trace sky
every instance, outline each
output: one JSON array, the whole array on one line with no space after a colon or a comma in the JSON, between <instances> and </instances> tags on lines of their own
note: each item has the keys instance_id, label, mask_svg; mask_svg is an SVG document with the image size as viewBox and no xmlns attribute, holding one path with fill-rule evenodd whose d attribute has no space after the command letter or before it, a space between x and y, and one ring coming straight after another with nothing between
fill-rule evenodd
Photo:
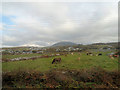
<instances>
[{"instance_id":1,"label":"sky","mask_svg":"<svg viewBox=\"0 0 120 90\"><path fill-rule=\"evenodd\" d=\"M117 42L118 40L118 3L116 2L3 2L2 5L2 10L0 10L0 13L2 13L2 22L1 21L0 24L0 33L2 33L2 46L5 47L27 46L38 46L42 47L45 46L49 46L57 42L64 41L68 41L80 44L87 44L103 42L104 43L113 42ZM2 23L3 27L1 27L1 23Z\"/></svg>"}]
</instances>

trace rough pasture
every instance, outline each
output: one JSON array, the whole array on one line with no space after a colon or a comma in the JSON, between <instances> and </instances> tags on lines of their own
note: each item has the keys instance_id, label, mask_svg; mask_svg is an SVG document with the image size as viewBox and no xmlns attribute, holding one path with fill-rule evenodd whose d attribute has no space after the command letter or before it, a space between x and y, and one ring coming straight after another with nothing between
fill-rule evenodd
<instances>
[{"instance_id":1,"label":"rough pasture","mask_svg":"<svg viewBox=\"0 0 120 90\"><path fill-rule=\"evenodd\" d=\"M32 60L19 61L9 62L3 62L2 67L3 72L16 71L23 71L23 70L27 71L31 70L43 72L53 69L69 69L73 70L73 69L77 70L84 69L88 69L92 67L100 67L106 70L110 71L114 70L118 70L118 58L113 59L109 58L106 54L108 53L106 52L99 52L97 53L102 53L102 56L92 56L86 55L86 52L84 52L80 53L80 54L76 52L72 56L71 53L66 56L64 55L60 56L56 56L45 58L38 58L34 60L30 59ZM62 59L61 63L55 64L51 64L53 59L60 57ZM11 58L12 58L12 56L8 56ZM36 56L38 55L36 54L35 54ZM6 58L5 55L4 58ZM80 60L77 59L81 58L80 59ZM95 52L94 54L96 54ZM29 54L28 56L30 56Z\"/></svg>"},{"instance_id":2,"label":"rough pasture","mask_svg":"<svg viewBox=\"0 0 120 90\"><path fill-rule=\"evenodd\" d=\"M35 71L31 71L25 72L27 71L21 71L11 72L3 73L3 80L2 84L3 88L36 88L108 88L115 88L115 90L119 88L120 86L120 73L117 71L109 71L111 72L101 69L103 68L96 67L98 68L94 67L96 68L92 68L79 70L59 69L52 69L44 73L43 72Z\"/></svg>"}]
</instances>

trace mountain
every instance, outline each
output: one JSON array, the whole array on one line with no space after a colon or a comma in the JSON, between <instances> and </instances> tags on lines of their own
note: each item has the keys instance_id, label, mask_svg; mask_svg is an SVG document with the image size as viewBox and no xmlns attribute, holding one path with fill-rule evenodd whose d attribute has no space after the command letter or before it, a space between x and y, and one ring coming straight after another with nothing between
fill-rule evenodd
<instances>
[{"instance_id":1,"label":"mountain","mask_svg":"<svg viewBox=\"0 0 120 90\"><path fill-rule=\"evenodd\" d=\"M52 47L61 46L73 46L78 44L71 42L67 42L63 41L65 42L59 42L52 45Z\"/></svg>"}]
</instances>

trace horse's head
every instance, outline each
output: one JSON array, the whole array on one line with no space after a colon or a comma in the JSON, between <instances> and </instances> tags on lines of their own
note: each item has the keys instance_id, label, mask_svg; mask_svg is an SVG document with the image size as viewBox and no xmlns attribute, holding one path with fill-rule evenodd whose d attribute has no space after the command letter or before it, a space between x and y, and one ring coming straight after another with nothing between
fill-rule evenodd
<instances>
[{"instance_id":1,"label":"horse's head","mask_svg":"<svg viewBox=\"0 0 120 90\"><path fill-rule=\"evenodd\" d=\"M55 62L55 59L53 59L52 64Z\"/></svg>"}]
</instances>

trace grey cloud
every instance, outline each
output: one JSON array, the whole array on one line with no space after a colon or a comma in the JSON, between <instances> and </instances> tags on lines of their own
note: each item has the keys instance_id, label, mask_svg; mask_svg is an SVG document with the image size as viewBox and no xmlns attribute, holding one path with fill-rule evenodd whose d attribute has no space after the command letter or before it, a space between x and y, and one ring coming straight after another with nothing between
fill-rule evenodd
<instances>
[{"instance_id":1,"label":"grey cloud","mask_svg":"<svg viewBox=\"0 0 120 90\"><path fill-rule=\"evenodd\" d=\"M4 30L3 45L12 46L18 46L28 44L34 44L42 46L48 46L56 42L62 41L64 40L71 41L77 43L87 43L102 42L117 41L117 32L118 34L117 25L117 2L116 4L110 3L26 3L22 2L24 3L4 3L3 12L4 10L3 15L8 16L14 22L16 26L14 31ZM11 37L13 37L13 40L9 40L6 36ZM15 16L15 18L11 18L11 16Z\"/></svg>"}]
</instances>

